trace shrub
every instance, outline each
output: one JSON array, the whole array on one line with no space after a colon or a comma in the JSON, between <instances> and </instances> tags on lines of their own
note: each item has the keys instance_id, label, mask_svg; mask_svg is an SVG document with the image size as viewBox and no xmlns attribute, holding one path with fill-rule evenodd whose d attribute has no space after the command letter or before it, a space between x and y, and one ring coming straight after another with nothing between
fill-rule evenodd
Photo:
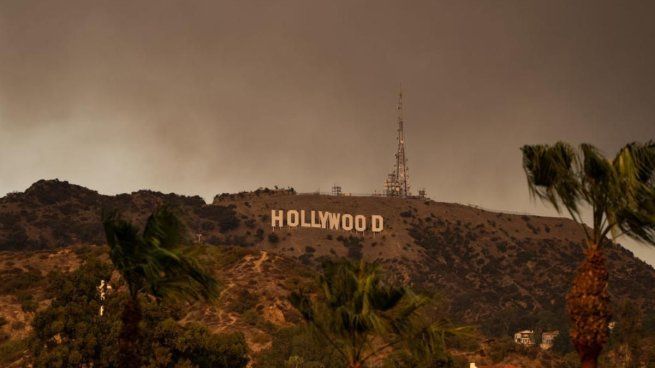
<instances>
[{"instance_id":1,"label":"shrub","mask_svg":"<svg viewBox=\"0 0 655 368\"><path fill-rule=\"evenodd\" d=\"M305 253L299 257L299 261L304 265L310 265L313 255L312 253Z\"/></svg>"},{"instance_id":2,"label":"shrub","mask_svg":"<svg viewBox=\"0 0 655 368\"><path fill-rule=\"evenodd\" d=\"M44 279L40 272L34 268L30 268L26 271L16 268L2 271L0 274L0 294L13 294L30 289L41 284Z\"/></svg>"},{"instance_id":3,"label":"shrub","mask_svg":"<svg viewBox=\"0 0 655 368\"><path fill-rule=\"evenodd\" d=\"M561 330L559 335L554 338L553 342L552 351L562 355L575 351L569 335L567 330Z\"/></svg>"},{"instance_id":4,"label":"shrub","mask_svg":"<svg viewBox=\"0 0 655 368\"><path fill-rule=\"evenodd\" d=\"M362 258L362 250L363 246L362 243L364 239L359 237L350 236L346 238L340 236L339 238L338 238L348 250L348 254L346 255L350 258L358 260Z\"/></svg>"},{"instance_id":5,"label":"shrub","mask_svg":"<svg viewBox=\"0 0 655 368\"><path fill-rule=\"evenodd\" d=\"M258 241L262 241L264 238L264 230L260 228L258 228L256 232L256 238Z\"/></svg>"},{"instance_id":6,"label":"shrub","mask_svg":"<svg viewBox=\"0 0 655 368\"><path fill-rule=\"evenodd\" d=\"M240 222L234 206L207 205L198 208L195 210L196 214L206 220L210 220L218 224L221 234L237 228L239 226Z\"/></svg>"},{"instance_id":7,"label":"shrub","mask_svg":"<svg viewBox=\"0 0 655 368\"><path fill-rule=\"evenodd\" d=\"M241 289L238 293L235 300L230 304L229 310L237 313L242 314L246 311L255 307L259 300L257 296L245 289Z\"/></svg>"},{"instance_id":8,"label":"shrub","mask_svg":"<svg viewBox=\"0 0 655 368\"><path fill-rule=\"evenodd\" d=\"M32 312L36 311L38 307L38 303L34 300L33 295L25 292L22 292L17 295L17 298L21 306L21 309L25 312Z\"/></svg>"},{"instance_id":9,"label":"shrub","mask_svg":"<svg viewBox=\"0 0 655 368\"><path fill-rule=\"evenodd\" d=\"M159 350L151 356L149 366L158 366L158 356L167 356L170 366L176 366L184 364L191 367L208 368L235 368L244 367L248 364L247 346L243 335L239 333L221 334L211 334L206 327L196 323L192 323L182 326L171 318L158 322L150 339L157 345L152 344Z\"/></svg>"},{"instance_id":10,"label":"shrub","mask_svg":"<svg viewBox=\"0 0 655 368\"><path fill-rule=\"evenodd\" d=\"M204 221L201 225L201 229L204 231L210 231L214 230L215 226L213 222L208 221Z\"/></svg>"},{"instance_id":11,"label":"shrub","mask_svg":"<svg viewBox=\"0 0 655 368\"><path fill-rule=\"evenodd\" d=\"M19 225L17 227L13 227L10 231L5 237L4 241L0 243L0 250L10 250L25 249L34 248L35 246L34 242L30 240L28 235L24 228Z\"/></svg>"},{"instance_id":12,"label":"shrub","mask_svg":"<svg viewBox=\"0 0 655 368\"><path fill-rule=\"evenodd\" d=\"M270 233L268 236L268 241L273 244L275 244L279 242L279 236L275 233Z\"/></svg>"},{"instance_id":13,"label":"shrub","mask_svg":"<svg viewBox=\"0 0 655 368\"><path fill-rule=\"evenodd\" d=\"M336 352L332 349L326 349L324 342L316 338L315 335L300 326L293 327L283 328L274 333L271 347L267 350L261 353L254 365L255 368L273 368L288 367L290 363L301 363L294 367L311 368L345 368Z\"/></svg>"},{"instance_id":14,"label":"shrub","mask_svg":"<svg viewBox=\"0 0 655 368\"><path fill-rule=\"evenodd\" d=\"M512 353L517 352L518 345L509 337L505 337L496 340L491 343L489 347L489 355L491 359L494 363L498 363L504 360L508 356Z\"/></svg>"},{"instance_id":15,"label":"shrub","mask_svg":"<svg viewBox=\"0 0 655 368\"><path fill-rule=\"evenodd\" d=\"M19 340L14 340L10 339L1 344L0 345L0 366L9 366L10 363L17 361L20 357L24 355L27 349L27 339Z\"/></svg>"}]
</instances>

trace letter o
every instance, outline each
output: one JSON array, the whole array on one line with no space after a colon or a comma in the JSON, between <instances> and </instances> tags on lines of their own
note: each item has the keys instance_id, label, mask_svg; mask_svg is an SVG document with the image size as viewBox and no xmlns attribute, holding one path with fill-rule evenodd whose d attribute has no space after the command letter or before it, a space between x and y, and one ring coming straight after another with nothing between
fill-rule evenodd
<instances>
[{"instance_id":1,"label":"letter o","mask_svg":"<svg viewBox=\"0 0 655 368\"><path fill-rule=\"evenodd\" d=\"M359 215L355 216L355 230L359 232L364 232L366 229L366 217L362 215Z\"/></svg>"},{"instance_id":2,"label":"letter o","mask_svg":"<svg viewBox=\"0 0 655 368\"><path fill-rule=\"evenodd\" d=\"M346 214L342 215L342 229L347 231L351 231L353 228L353 216L349 214Z\"/></svg>"},{"instance_id":3,"label":"letter o","mask_svg":"<svg viewBox=\"0 0 655 368\"><path fill-rule=\"evenodd\" d=\"M299 214L297 210L289 210L287 213L287 225L291 227L297 227L299 224L300 219Z\"/></svg>"}]
</instances>

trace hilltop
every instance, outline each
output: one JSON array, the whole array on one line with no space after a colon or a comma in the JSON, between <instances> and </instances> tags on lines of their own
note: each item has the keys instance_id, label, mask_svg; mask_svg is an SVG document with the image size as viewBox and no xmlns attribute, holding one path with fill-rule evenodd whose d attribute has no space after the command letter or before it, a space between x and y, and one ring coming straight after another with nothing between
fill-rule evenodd
<instances>
[{"instance_id":1,"label":"hilltop","mask_svg":"<svg viewBox=\"0 0 655 368\"><path fill-rule=\"evenodd\" d=\"M210 205L200 197L168 194L146 190L111 196L63 181L42 179L23 192L10 194L0 200L0 280L9 280L20 275L41 281L51 269L69 270L77 267L81 255L90 253L106 258L100 215L102 208L117 208L134 221L142 222L156 206L167 203L179 208L195 240L206 245L216 267L214 271L225 287L218 306L199 305L189 310L185 320L200 320L217 332L237 327L244 332L252 349L257 352L270 347L274 326L291 326L299 320L285 298L292 289L312 279L314 267L325 257L361 258L381 263L400 280L425 293L441 295L454 319L480 325L487 336L506 335L516 328L528 328L540 318L550 320L556 328L563 318L564 299L577 265L583 257L583 234L578 225L567 219L491 212L468 206L414 198L357 197L298 194L291 189L263 189L252 192L217 195ZM655 270L621 246L613 244L605 250L611 277L610 288L614 300L628 300L649 314L654 310ZM311 228L272 228L270 214L273 209L315 210L380 216L384 217L384 231L380 233L360 233ZM0 311L11 322L1 329L12 334L26 334L30 314L21 312L21 298L0 289ZM36 300L44 306L47 302L36 281L33 285ZM13 322L25 325L12 331Z\"/></svg>"}]
</instances>

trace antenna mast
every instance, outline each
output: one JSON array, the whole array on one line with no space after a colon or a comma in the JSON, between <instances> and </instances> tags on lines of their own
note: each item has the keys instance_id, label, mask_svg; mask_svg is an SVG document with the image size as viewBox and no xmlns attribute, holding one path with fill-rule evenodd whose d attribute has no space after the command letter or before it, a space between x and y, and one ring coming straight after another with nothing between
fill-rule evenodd
<instances>
[{"instance_id":1,"label":"antenna mast","mask_svg":"<svg viewBox=\"0 0 655 368\"><path fill-rule=\"evenodd\" d=\"M411 195L410 192L407 159L405 152L404 118L403 115L403 97L402 88L401 88L397 107L398 117L397 142L397 151L395 155L396 160L393 171L388 176L385 182L385 191L387 196L395 196L406 197Z\"/></svg>"}]
</instances>

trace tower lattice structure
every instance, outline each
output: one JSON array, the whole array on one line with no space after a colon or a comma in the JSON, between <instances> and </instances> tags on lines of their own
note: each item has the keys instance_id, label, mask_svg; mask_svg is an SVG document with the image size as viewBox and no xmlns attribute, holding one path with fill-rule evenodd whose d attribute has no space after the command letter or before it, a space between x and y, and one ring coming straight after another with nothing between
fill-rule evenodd
<instances>
[{"instance_id":1,"label":"tower lattice structure","mask_svg":"<svg viewBox=\"0 0 655 368\"><path fill-rule=\"evenodd\" d=\"M403 95L402 90L399 93L399 98L397 107L398 113L397 146L397 151L395 155L395 162L393 171L389 173L385 182L385 194L388 196L393 196L406 197L411 195L410 190L408 170L407 159L405 151L404 116L403 118Z\"/></svg>"}]
</instances>

